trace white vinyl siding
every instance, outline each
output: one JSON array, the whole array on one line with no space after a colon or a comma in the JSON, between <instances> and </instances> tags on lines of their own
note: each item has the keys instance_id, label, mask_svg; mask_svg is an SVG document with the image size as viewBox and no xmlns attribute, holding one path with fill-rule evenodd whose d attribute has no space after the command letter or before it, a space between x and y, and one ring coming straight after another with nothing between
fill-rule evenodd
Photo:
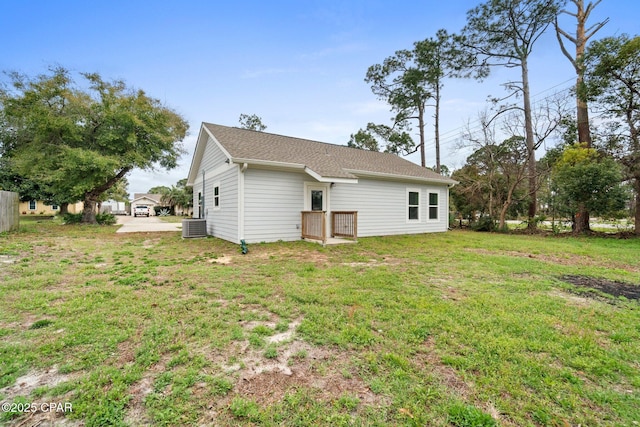
<instances>
[{"instance_id":1,"label":"white vinyl siding","mask_svg":"<svg viewBox=\"0 0 640 427\"><path fill-rule=\"evenodd\" d=\"M358 211L358 237L400 234L411 234L431 232L443 232L447 230L448 222L441 220L449 216L444 214L445 206L443 194L447 194L447 186L411 184L408 188L407 183L360 178L357 184L336 184L330 191L331 209L335 211L342 210L349 211L354 210ZM421 221L408 221L407 189L419 189L421 202L420 213ZM438 211L440 220L429 221L423 220L427 217L427 205L425 201L429 192L439 193L440 205Z\"/></svg>"},{"instance_id":2,"label":"white vinyl siding","mask_svg":"<svg viewBox=\"0 0 640 427\"><path fill-rule=\"evenodd\" d=\"M239 243L238 232L238 178L239 168L235 166L218 175L211 177L206 176L205 193L205 210L207 222L207 233L212 236ZM217 185L219 189L219 206L216 207L214 203L214 189Z\"/></svg>"},{"instance_id":3,"label":"white vinyl siding","mask_svg":"<svg viewBox=\"0 0 640 427\"><path fill-rule=\"evenodd\" d=\"M225 154L210 137L207 142L200 166L199 174L201 175L203 170L209 172L225 163L228 160Z\"/></svg>"},{"instance_id":4,"label":"white vinyl siding","mask_svg":"<svg viewBox=\"0 0 640 427\"><path fill-rule=\"evenodd\" d=\"M209 139L207 142L198 174L193 186L194 202L194 217L197 217L199 196L202 193L203 216L207 221L207 234L212 236L239 243L238 232L238 182L239 166L226 163L227 158L213 140ZM218 187L218 206L215 206L215 187ZM205 184L203 190L203 178Z\"/></svg>"},{"instance_id":5,"label":"white vinyl siding","mask_svg":"<svg viewBox=\"0 0 640 427\"><path fill-rule=\"evenodd\" d=\"M301 173L270 170L263 170L250 167L244 173L244 237L247 243L300 240L301 236L301 213L304 208L304 183L309 180L309 176Z\"/></svg>"}]
</instances>

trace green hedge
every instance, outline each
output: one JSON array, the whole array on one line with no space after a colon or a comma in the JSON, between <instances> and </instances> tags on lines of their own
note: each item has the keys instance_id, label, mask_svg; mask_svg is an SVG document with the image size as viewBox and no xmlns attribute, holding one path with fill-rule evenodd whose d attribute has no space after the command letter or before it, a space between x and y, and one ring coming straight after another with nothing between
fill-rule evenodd
<instances>
[{"instance_id":1,"label":"green hedge","mask_svg":"<svg viewBox=\"0 0 640 427\"><path fill-rule=\"evenodd\" d=\"M114 214L107 213L96 214L96 220L98 224L103 225L111 225L116 224L117 220ZM83 214L81 213L74 214L68 213L63 215L63 224L77 224L81 223Z\"/></svg>"}]
</instances>

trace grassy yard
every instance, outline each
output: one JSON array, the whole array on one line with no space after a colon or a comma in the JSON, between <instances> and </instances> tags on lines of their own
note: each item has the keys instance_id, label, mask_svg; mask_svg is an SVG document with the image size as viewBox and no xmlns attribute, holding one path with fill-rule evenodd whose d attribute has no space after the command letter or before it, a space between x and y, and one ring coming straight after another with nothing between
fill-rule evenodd
<instances>
[{"instance_id":1,"label":"grassy yard","mask_svg":"<svg viewBox=\"0 0 640 427\"><path fill-rule=\"evenodd\" d=\"M0 422L15 426L47 421L86 426L151 425L278 425L591 426L635 426L640 418L640 302L570 284L566 279L589 278L615 285L640 285L640 239L541 237L465 232L363 239L356 245L325 247L305 242L250 245L248 255L241 255L238 246L213 238L182 240L179 233L115 234L116 227L61 226L51 221L23 223L20 232L0 236L0 399L15 406L47 402L72 405L72 411L16 413L2 410Z\"/></svg>"}]
</instances>

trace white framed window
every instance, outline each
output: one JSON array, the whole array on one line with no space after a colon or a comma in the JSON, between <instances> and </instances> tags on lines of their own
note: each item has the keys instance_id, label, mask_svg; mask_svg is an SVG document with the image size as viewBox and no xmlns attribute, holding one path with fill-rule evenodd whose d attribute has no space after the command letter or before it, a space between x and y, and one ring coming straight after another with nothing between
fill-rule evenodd
<instances>
[{"instance_id":1,"label":"white framed window","mask_svg":"<svg viewBox=\"0 0 640 427\"><path fill-rule=\"evenodd\" d=\"M30 200L29 203L29 210L36 210L37 208L37 204L36 200Z\"/></svg>"},{"instance_id":2,"label":"white framed window","mask_svg":"<svg viewBox=\"0 0 640 427\"><path fill-rule=\"evenodd\" d=\"M59 210L59 206L55 204L52 204L51 207L52 210Z\"/></svg>"},{"instance_id":3,"label":"white framed window","mask_svg":"<svg viewBox=\"0 0 640 427\"><path fill-rule=\"evenodd\" d=\"M407 191L407 216L406 218L407 222L419 222L420 220L421 203L420 190L416 189L408 188Z\"/></svg>"},{"instance_id":4,"label":"white framed window","mask_svg":"<svg viewBox=\"0 0 640 427\"><path fill-rule=\"evenodd\" d=\"M213 193L213 209L216 210L220 209L221 205L220 204L220 183L216 183L214 184Z\"/></svg>"},{"instance_id":5,"label":"white framed window","mask_svg":"<svg viewBox=\"0 0 640 427\"><path fill-rule=\"evenodd\" d=\"M428 192L428 220L438 220L439 204L439 193L435 192Z\"/></svg>"}]
</instances>

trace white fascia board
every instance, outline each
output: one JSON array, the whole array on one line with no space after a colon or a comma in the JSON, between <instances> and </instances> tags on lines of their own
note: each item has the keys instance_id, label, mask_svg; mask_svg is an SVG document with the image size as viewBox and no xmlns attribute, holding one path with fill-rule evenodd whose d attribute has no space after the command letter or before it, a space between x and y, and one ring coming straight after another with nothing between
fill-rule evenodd
<instances>
[{"instance_id":1,"label":"white fascia board","mask_svg":"<svg viewBox=\"0 0 640 427\"><path fill-rule=\"evenodd\" d=\"M347 178L329 177L325 177L320 175L311 169L305 166L305 172L319 182L328 183L350 183L357 184L358 181L357 178Z\"/></svg>"},{"instance_id":2,"label":"white fascia board","mask_svg":"<svg viewBox=\"0 0 640 427\"><path fill-rule=\"evenodd\" d=\"M206 142L203 142L203 134L205 131L204 125L201 124L200 130L198 136L196 140L196 145L192 159L188 175L186 186L193 186L197 177L197 170L200 165Z\"/></svg>"},{"instance_id":3,"label":"white fascia board","mask_svg":"<svg viewBox=\"0 0 640 427\"><path fill-rule=\"evenodd\" d=\"M356 183L358 182L357 178L324 177L314 171L303 164L283 162L274 161L239 158L231 158L231 162L241 165L246 164L250 166L259 166L271 168L301 170L311 176L319 182L333 183Z\"/></svg>"},{"instance_id":4,"label":"white fascia board","mask_svg":"<svg viewBox=\"0 0 640 427\"><path fill-rule=\"evenodd\" d=\"M211 132L202 123L197 140L190 168L186 185L192 187L195 183L199 174L198 172L205 150L209 137L228 158L232 158L231 157L227 150L222 146Z\"/></svg>"},{"instance_id":5,"label":"white fascia board","mask_svg":"<svg viewBox=\"0 0 640 427\"><path fill-rule=\"evenodd\" d=\"M304 170L305 166L300 164L283 162L263 160L250 159L240 158L231 158L231 162L236 163L241 165L245 163L249 165L288 169Z\"/></svg>"},{"instance_id":6,"label":"white fascia board","mask_svg":"<svg viewBox=\"0 0 640 427\"><path fill-rule=\"evenodd\" d=\"M408 181L417 182L438 184L451 186L456 184L457 182L448 178L439 179L435 179L402 175L368 171L354 170L348 170L346 171L360 177L365 177L384 178L392 180Z\"/></svg>"}]
</instances>

